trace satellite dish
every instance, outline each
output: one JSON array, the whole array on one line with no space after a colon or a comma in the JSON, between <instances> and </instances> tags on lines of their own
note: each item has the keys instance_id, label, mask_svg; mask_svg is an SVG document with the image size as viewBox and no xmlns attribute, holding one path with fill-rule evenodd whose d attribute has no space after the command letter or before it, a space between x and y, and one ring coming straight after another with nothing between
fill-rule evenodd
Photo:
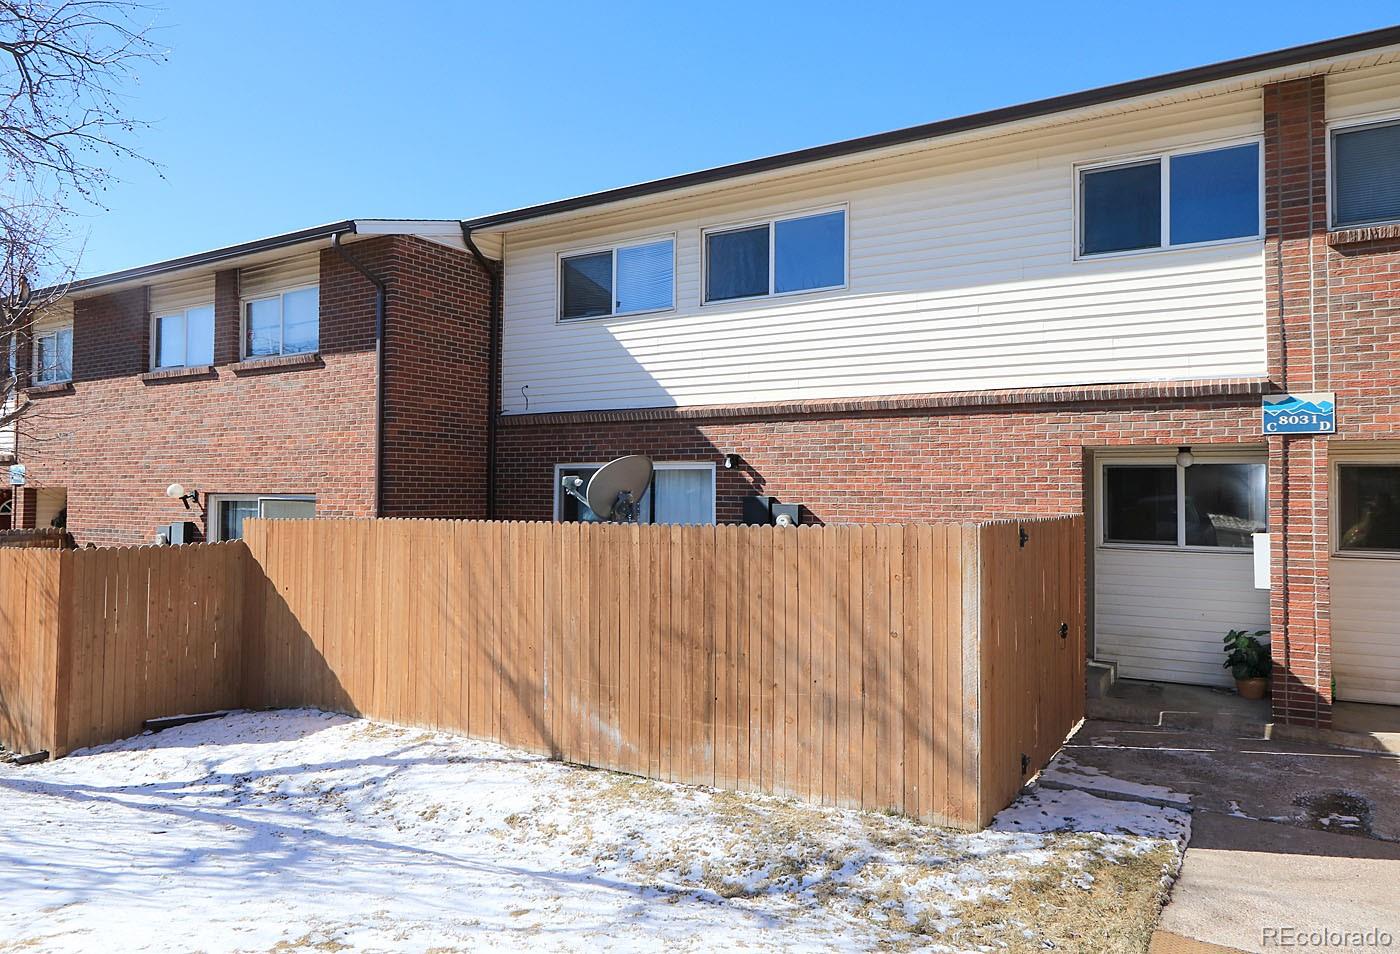
<instances>
[{"instance_id":1,"label":"satellite dish","mask_svg":"<svg viewBox=\"0 0 1400 954\"><path fill-rule=\"evenodd\" d=\"M588 482L586 490L580 493L578 488L582 481L576 477L564 477L564 490L587 505L601 521L635 522L638 516L637 508L652 480L653 466L650 458L640 455L630 455L613 460L598 470Z\"/></svg>"}]
</instances>

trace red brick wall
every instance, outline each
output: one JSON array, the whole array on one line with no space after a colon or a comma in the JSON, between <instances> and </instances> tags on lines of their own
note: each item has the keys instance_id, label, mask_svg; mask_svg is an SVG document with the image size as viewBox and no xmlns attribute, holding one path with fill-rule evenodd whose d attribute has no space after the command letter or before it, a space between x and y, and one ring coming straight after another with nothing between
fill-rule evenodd
<instances>
[{"instance_id":1,"label":"red brick wall","mask_svg":"<svg viewBox=\"0 0 1400 954\"><path fill-rule=\"evenodd\" d=\"M602 461L628 453L644 453L662 461L706 461L717 466L717 518L722 522L739 522L744 495L760 493L803 505L803 521L829 523L927 521L1083 512L1084 504L1084 448L1130 444L1257 444L1258 396L1183 400L1168 398L928 411L815 414L736 419L587 422L560 415L555 423L506 418L501 434L498 507L505 519L551 519L554 498L553 464ZM722 457L738 453L743 463L734 470L723 470Z\"/></svg>"},{"instance_id":2,"label":"red brick wall","mask_svg":"<svg viewBox=\"0 0 1400 954\"><path fill-rule=\"evenodd\" d=\"M1267 87L1264 99L1269 321L1277 336L1270 375L1287 391L1336 391L1339 427L1335 437L1270 438L1271 524L1286 531L1274 539L1275 578L1271 609L1275 661L1274 712L1278 721L1327 725L1331 716L1330 457L1338 442L1400 440L1400 230L1390 227L1353 234L1329 234L1327 221L1326 108L1324 77L1314 77Z\"/></svg>"},{"instance_id":3,"label":"red brick wall","mask_svg":"<svg viewBox=\"0 0 1400 954\"><path fill-rule=\"evenodd\" d=\"M149 364L149 329L145 288L81 301L75 305L74 380L71 390L39 397L22 423L19 453L32 487L65 487L68 492L68 525L79 543L130 544L151 542L158 524L190 518L191 512L164 496L164 487L177 481L202 493L315 493L318 514L365 517L374 513L375 412L374 287L331 249L321 252L321 358L315 365L239 374L239 311L236 272L217 275L215 370L205 376L142 381ZM482 467L484 360L473 369L468 353L481 348L469 334L481 288L470 283L475 267L466 256L409 237L385 237L352 244L351 252L390 281L389 338L393 419L390 464L398 473L411 465L422 479L386 484L386 512L472 512ZM402 384L431 374L435 383L418 391ZM450 443L462 449L456 458L442 449ZM460 384L464 397L449 396Z\"/></svg>"},{"instance_id":4,"label":"red brick wall","mask_svg":"<svg viewBox=\"0 0 1400 954\"><path fill-rule=\"evenodd\" d=\"M408 239L399 242L386 270L390 280L388 332L386 336L386 423L382 513L386 516L484 518L486 510L486 437L488 385L489 278L470 255L425 241Z\"/></svg>"}]
</instances>

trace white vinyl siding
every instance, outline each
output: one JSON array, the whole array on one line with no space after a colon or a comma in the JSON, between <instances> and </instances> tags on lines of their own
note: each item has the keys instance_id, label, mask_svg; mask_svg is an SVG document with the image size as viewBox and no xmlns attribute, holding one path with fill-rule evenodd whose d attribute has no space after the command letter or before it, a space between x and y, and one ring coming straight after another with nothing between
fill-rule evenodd
<instances>
[{"instance_id":1,"label":"white vinyl siding","mask_svg":"<svg viewBox=\"0 0 1400 954\"><path fill-rule=\"evenodd\" d=\"M503 411L549 412L585 408L665 406L1252 375L1266 373L1263 241L1167 250L1150 255L1075 261L1074 177L1077 166L1188 147L1239 142L1262 134L1262 94L1253 89L1034 132L1018 132L737 185L696 196L654 199L629 208L510 232L505 243ZM840 206L847 208L847 287L792 296L702 304L702 233L708 229ZM677 235L676 309L666 314L598 322L556 323L557 255L564 250L631 242L671 231Z\"/></svg>"}]
</instances>

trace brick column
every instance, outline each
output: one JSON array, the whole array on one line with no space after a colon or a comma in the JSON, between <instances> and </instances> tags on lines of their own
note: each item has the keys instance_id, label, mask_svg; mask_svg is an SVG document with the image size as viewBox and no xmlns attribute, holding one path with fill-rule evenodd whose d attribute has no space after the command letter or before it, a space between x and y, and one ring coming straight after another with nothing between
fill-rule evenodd
<instances>
[{"instance_id":1,"label":"brick column","mask_svg":"<svg viewBox=\"0 0 1400 954\"><path fill-rule=\"evenodd\" d=\"M1325 81L1321 75L1265 87L1264 96L1267 309L1271 379L1284 391L1328 391L1329 370L1325 361L1328 334L1327 269ZM1329 478L1327 438L1318 436L1269 437L1269 521L1273 534L1271 608L1272 649L1274 658L1273 713L1276 722L1330 726L1332 697L1329 613Z\"/></svg>"},{"instance_id":2,"label":"brick column","mask_svg":"<svg viewBox=\"0 0 1400 954\"><path fill-rule=\"evenodd\" d=\"M241 355L241 321L239 291L239 272L235 269L217 272L215 276L215 317L214 362L217 366L237 362Z\"/></svg>"},{"instance_id":3,"label":"brick column","mask_svg":"<svg viewBox=\"0 0 1400 954\"><path fill-rule=\"evenodd\" d=\"M35 529L37 502L37 492L33 487L14 487L12 527L16 529Z\"/></svg>"}]
</instances>

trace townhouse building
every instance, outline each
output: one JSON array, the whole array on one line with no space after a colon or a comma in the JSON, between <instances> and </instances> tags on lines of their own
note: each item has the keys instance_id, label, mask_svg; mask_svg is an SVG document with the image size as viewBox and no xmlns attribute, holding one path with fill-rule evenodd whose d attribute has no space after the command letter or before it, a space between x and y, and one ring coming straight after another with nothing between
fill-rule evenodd
<instances>
[{"instance_id":1,"label":"townhouse building","mask_svg":"<svg viewBox=\"0 0 1400 954\"><path fill-rule=\"evenodd\" d=\"M72 316L34 339L34 416L16 450L28 473L15 503L18 525L37 524L61 502L79 542L141 542L186 512L165 486L197 489L193 521L207 539L228 538L244 515L407 515L588 520L560 485L620 455L645 452L658 463L641 519L660 522L757 522L792 504L805 522L897 522L1086 513L1091 651L1127 678L1227 686L1219 640L1228 629L1271 630L1277 721L1328 726L1335 700L1400 705L1400 27L1363 34L459 222L351 222L90 280L74 287ZM176 343L184 327L183 363L164 366L167 326ZM44 380L61 357L72 347L71 380ZM383 333L375 334L376 279L385 287ZM314 347L303 315L320 315Z\"/></svg>"},{"instance_id":2,"label":"townhouse building","mask_svg":"<svg viewBox=\"0 0 1400 954\"><path fill-rule=\"evenodd\" d=\"M1229 629L1272 630L1276 720L1327 726L1336 699L1400 705L1400 118L1400 30L1388 29L467 221L472 241L504 267L497 508L513 518L568 519L577 516L559 481L623 453L649 453L658 463L650 519L740 521L771 499L798 504L807 522L914 521L1076 512L1089 515L1091 647L1127 678L1229 686L1220 640ZM1298 414L1265 415L1263 404L1299 394ZM1307 402L1335 400L1335 431Z\"/></svg>"},{"instance_id":3,"label":"townhouse building","mask_svg":"<svg viewBox=\"0 0 1400 954\"><path fill-rule=\"evenodd\" d=\"M12 501L16 526L65 525L80 545L150 544L172 524L190 524L188 541L236 539L246 516L468 516L484 514L485 467L487 323L489 276L464 248L459 222L349 220L76 282L63 304L37 321L18 358L29 373L28 408L20 419L16 456L25 473ZM177 484L184 494L166 495Z\"/></svg>"}]
</instances>

